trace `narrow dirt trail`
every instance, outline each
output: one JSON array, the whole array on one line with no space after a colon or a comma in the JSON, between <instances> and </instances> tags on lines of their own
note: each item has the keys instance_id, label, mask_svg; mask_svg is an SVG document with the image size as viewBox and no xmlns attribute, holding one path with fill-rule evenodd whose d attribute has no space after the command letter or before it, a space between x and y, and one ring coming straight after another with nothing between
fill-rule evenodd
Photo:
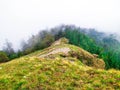
<instances>
[{"instance_id":1,"label":"narrow dirt trail","mask_svg":"<svg viewBox=\"0 0 120 90\"><path fill-rule=\"evenodd\" d=\"M47 54L40 55L40 57L45 57L52 54L56 54L61 52L62 53L68 54L69 51L71 51L70 48L64 47L62 48L58 48L52 51L47 53Z\"/></svg>"}]
</instances>

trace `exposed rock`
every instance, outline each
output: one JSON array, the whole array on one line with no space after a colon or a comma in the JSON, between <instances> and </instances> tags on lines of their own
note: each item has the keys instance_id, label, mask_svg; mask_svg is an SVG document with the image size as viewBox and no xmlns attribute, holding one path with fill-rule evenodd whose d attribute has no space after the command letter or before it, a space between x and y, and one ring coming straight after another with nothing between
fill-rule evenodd
<instances>
[{"instance_id":1,"label":"exposed rock","mask_svg":"<svg viewBox=\"0 0 120 90\"><path fill-rule=\"evenodd\" d=\"M103 69L105 68L105 64L103 60L98 58L98 55L96 54L92 54L85 50L79 47L72 45L68 44L67 45L68 41L66 38L62 38L54 42L51 46L51 47L48 48L42 52L42 54L38 57L45 58L49 58L53 59L57 57L57 56L62 58L66 58L66 59L70 57L73 58L77 58L75 59L79 60L84 64L88 66L94 67L96 68Z\"/></svg>"},{"instance_id":2,"label":"exposed rock","mask_svg":"<svg viewBox=\"0 0 120 90\"><path fill-rule=\"evenodd\" d=\"M69 40L65 38L62 38L58 40L53 43L52 46L54 46L62 44L68 44L69 42Z\"/></svg>"},{"instance_id":3,"label":"exposed rock","mask_svg":"<svg viewBox=\"0 0 120 90\"><path fill-rule=\"evenodd\" d=\"M68 54L69 51L71 51L70 48L64 47L63 48L59 48L55 49L50 52L49 52L46 54L41 55L40 57L46 57L47 56L56 54L61 52L65 54Z\"/></svg>"},{"instance_id":4,"label":"exposed rock","mask_svg":"<svg viewBox=\"0 0 120 90\"><path fill-rule=\"evenodd\" d=\"M74 57L80 60L82 60L80 61L84 63L83 64L93 67L101 69L104 69L105 68L105 64L103 60L95 57L90 53L86 51L81 49L80 47L77 51L71 51L70 53L71 57Z\"/></svg>"},{"instance_id":5,"label":"exposed rock","mask_svg":"<svg viewBox=\"0 0 120 90\"><path fill-rule=\"evenodd\" d=\"M98 55L97 54L93 54L94 57L98 58Z\"/></svg>"}]
</instances>

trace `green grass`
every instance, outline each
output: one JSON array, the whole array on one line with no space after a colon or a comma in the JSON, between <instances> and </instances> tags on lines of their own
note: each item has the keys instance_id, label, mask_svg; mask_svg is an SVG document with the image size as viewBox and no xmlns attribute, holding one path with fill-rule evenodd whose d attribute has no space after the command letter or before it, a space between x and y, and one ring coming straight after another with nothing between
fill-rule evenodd
<instances>
[{"instance_id":1,"label":"green grass","mask_svg":"<svg viewBox=\"0 0 120 90\"><path fill-rule=\"evenodd\" d=\"M39 58L39 55L45 53L46 53L52 49L56 48L65 47L70 47L70 48L75 50L75 51L79 50L78 48L71 45L69 45L65 44L65 45L56 46L52 47L52 46L41 51L38 51L26 56L13 60L9 62L0 64L0 90L115 90L120 90L120 71L114 70L108 70L108 71L101 69L96 69L85 65L79 60L74 57L62 57L58 54L56 54L54 59L50 58Z\"/></svg>"}]
</instances>

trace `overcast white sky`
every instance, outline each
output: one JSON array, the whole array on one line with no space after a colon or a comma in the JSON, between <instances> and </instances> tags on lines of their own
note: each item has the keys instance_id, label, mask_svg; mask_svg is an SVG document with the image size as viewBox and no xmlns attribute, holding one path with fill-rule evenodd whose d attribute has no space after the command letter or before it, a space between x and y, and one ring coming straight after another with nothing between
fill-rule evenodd
<instances>
[{"instance_id":1,"label":"overcast white sky","mask_svg":"<svg viewBox=\"0 0 120 90\"><path fill-rule=\"evenodd\" d=\"M74 24L78 26L89 28L95 28L101 31L110 32L116 32L120 33L120 0L0 0L0 47L2 47L5 40L6 39L7 39L14 44L14 46L16 49L19 45L20 40L28 38L31 34L35 34L41 29L53 27L60 24Z\"/></svg>"}]
</instances>

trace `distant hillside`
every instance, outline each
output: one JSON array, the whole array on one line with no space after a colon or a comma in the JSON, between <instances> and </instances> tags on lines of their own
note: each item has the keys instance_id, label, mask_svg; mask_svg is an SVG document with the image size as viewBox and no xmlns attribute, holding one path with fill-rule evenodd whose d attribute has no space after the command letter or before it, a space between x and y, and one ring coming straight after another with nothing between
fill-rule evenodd
<instances>
[{"instance_id":1,"label":"distant hillside","mask_svg":"<svg viewBox=\"0 0 120 90\"><path fill-rule=\"evenodd\" d=\"M120 86L120 71L114 70L107 70L109 71L104 70L105 64L103 60L98 58L98 56L94 54L92 54L76 46L68 44L68 40L64 38L63 38L61 39L60 39L54 43L49 47L39 51L37 51L33 53L28 55L11 61L6 63L0 64L0 90L112 90L114 89L119 90Z\"/></svg>"}]
</instances>

